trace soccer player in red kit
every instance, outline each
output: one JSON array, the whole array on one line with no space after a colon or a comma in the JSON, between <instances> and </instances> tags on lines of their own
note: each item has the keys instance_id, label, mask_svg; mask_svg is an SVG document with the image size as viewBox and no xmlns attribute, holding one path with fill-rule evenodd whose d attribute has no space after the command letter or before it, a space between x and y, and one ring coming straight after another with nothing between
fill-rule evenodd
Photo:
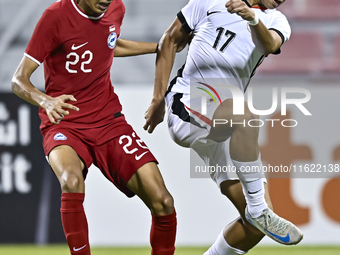
<instances>
[{"instance_id":1,"label":"soccer player in red kit","mask_svg":"<svg viewBox=\"0 0 340 255\"><path fill-rule=\"evenodd\" d=\"M175 250L176 216L172 197L166 188L156 163L158 163L143 141L138 137L121 112L122 108L111 84L110 73L113 57L131 56L156 52L157 44L131 41L119 39L125 8L122 0L59 0L53 4L44 12L35 29L24 55L12 79L12 89L14 93L31 104L38 106L41 123L40 129L43 136L43 147L50 164L61 185L61 217L64 230L71 254L84 255L91 255L88 237L88 226L83 206L85 187L84 181L89 167L92 163L100 169L104 176L128 197L139 196L152 212L152 223L150 237L153 255L173 255ZM44 63L45 85L45 93L38 90L30 81L31 75L41 63Z\"/></svg>"}]
</instances>

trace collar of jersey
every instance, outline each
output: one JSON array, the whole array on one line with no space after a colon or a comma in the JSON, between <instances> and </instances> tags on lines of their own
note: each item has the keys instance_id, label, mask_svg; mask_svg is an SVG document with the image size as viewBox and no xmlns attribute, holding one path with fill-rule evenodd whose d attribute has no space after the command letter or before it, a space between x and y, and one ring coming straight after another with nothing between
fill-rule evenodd
<instances>
[{"instance_id":1,"label":"collar of jersey","mask_svg":"<svg viewBox=\"0 0 340 255\"><path fill-rule=\"evenodd\" d=\"M256 7L251 6L247 0L241 0L246 3L249 8L261 9L262 10L266 10L269 9L265 7L255 6Z\"/></svg>"},{"instance_id":2,"label":"collar of jersey","mask_svg":"<svg viewBox=\"0 0 340 255\"><path fill-rule=\"evenodd\" d=\"M265 7L255 6L254 7L250 7L252 8L264 10L268 10L269 9Z\"/></svg>"},{"instance_id":3,"label":"collar of jersey","mask_svg":"<svg viewBox=\"0 0 340 255\"><path fill-rule=\"evenodd\" d=\"M75 0L70 0L72 3L74 7L80 15L86 18L90 19L97 20L103 17L105 13L104 13L97 17L91 16L88 15L83 12L78 6L75 2Z\"/></svg>"}]
</instances>

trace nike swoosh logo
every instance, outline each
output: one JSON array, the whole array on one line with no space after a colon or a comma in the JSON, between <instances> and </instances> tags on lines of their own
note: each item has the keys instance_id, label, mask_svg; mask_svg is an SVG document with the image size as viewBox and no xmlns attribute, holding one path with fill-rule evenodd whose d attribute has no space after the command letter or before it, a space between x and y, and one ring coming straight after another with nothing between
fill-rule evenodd
<instances>
[{"instance_id":1,"label":"nike swoosh logo","mask_svg":"<svg viewBox=\"0 0 340 255\"><path fill-rule=\"evenodd\" d=\"M71 47L71 49L74 51L86 45L87 44L89 43L87 42L83 44L78 46L74 46L76 45L74 43Z\"/></svg>"},{"instance_id":2,"label":"nike swoosh logo","mask_svg":"<svg viewBox=\"0 0 340 255\"><path fill-rule=\"evenodd\" d=\"M220 13L222 11L211 11L213 12L207 11L207 16L211 15L215 13Z\"/></svg>"},{"instance_id":3,"label":"nike swoosh logo","mask_svg":"<svg viewBox=\"0 0 340 255\"><path fill-rule=\"evenodd\" d=\"M73 247L73 251L75 251L76 252L81 250L85 248L87 246L85 243L85 245L79 248L77 248Z\"/></svg>"},{"instance_id":4,"label":"nike swoosh logo","mask_svg":"<svg viewBox=\"0 0 340 255\"><path fill-rule=\"evenodd\" d=\"M252 192L248 191L248 195L249 194L252 195L250 194L255 194L259 192L260 191L262 190L260 189L254 192Z\"/></svg>"},{"instance_id":5,"label":"nike swoosh logo","mask_svg":"<svg viewBox=\"0 0 340 255\"><path fill-rule=\"evenodd\" d=\"M139 160L147 153L149 152L147 151L145 152L140 155L139 156L135 155L135 159L138 161Z\"/></svg>"},{"instance_id":6,"label":"nike swoosh logo","mask_svg":"<svg viewBox=\"0 0 340 255\"><path fill-rule=\"evenodd\" d=\"M282 237L271 232L265 229L264 230L276 238L285 243L288 243L290 241L290 237L288 233L287 233L286 237Z\"/></svg>"}]
</instances>

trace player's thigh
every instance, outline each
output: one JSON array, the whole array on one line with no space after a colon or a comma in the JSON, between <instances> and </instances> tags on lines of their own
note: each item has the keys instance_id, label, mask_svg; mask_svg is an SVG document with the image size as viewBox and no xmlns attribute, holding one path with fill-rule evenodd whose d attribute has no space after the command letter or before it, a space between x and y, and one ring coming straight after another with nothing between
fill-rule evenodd
<instances>
[{"instance_id":1,"label":"player's thigh","mask_svg":"<svg viewBox=\"0 0 340 255\"><path fill-rule=\"evenodd\" d=\"M229 98L224 101L223 100L223 104L218 106L213 115L212 120L212 124L209 136L207 138L220 142L227 140L231 136L235 129L246 127L251 127L247 124L249 120L257 120L258 116L251 113L246 102L243 102L243 108L244 106L243 114L235 114L233 109L235 101ZM257 127L253 127L248 131L252 131L256 135L259 129Z\"/></svg>"},{"instance_id":2,"label":"player's thigh","mask_svg":"<svg viewBox=\"0 0 340 255\"><path fill-rule=\"evenodd\" d=\"M245 219L245 214L246 202L244 194L242 189L242 185L239 180L229 180L225 181L220 184L221 192L223 194L228 197L228 198L234 205L238 211L244 221L247 222ZM270 209L271 207L272 209L272 205L268 189L268 187L267 183L264 183L265 195L265 199Z\"/></svg>"},{"instance_id":3,"label":"player's thigh","mask_svg":"<svg viewBox=\"0 0 340 255\"><path fill-rule=\"evenodd\" d=\"M165 215L170 214L174 211L173 204L173 199L166 187L164 181L160 172L155 162L148 162L138 169L133 175L127 183L127 187L141 198L144 202L150 209L158 211L159 212L155 212L160 215L164 214Z\"/></svg>"},{"instance_id":4,"label":"player's thigh","mask_svg":"<svg viewBox=\"0 0 340 255\"><path fill-rule=\"evenodd\" d=\"M52 169L61 183L66 182L70 175L72 175L79 179L83 181L83 176L82 171L85 166L81 159L79 157L75 150L71 146L65 145L54 147L49 154L48 158Z\"/></svg>"}]
</instances>

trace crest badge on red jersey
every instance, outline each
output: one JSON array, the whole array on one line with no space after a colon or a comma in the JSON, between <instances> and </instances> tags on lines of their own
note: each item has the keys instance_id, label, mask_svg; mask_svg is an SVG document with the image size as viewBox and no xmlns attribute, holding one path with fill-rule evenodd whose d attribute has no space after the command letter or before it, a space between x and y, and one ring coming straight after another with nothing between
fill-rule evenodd
<instances>
[{"instance_id":1,"label":"crest badge on red jersey","mask_svg":"<svg viewBox=\"0 0 340 255\"><path fill-rule=\"evenodd\" d=\"M110 49L114 49L115 45L116 47L117 38L117 34L115 32L111 32L113 33L109 33L111 34L109 35L107 40L108 46Z\"/></svg>"}]
</instances>

